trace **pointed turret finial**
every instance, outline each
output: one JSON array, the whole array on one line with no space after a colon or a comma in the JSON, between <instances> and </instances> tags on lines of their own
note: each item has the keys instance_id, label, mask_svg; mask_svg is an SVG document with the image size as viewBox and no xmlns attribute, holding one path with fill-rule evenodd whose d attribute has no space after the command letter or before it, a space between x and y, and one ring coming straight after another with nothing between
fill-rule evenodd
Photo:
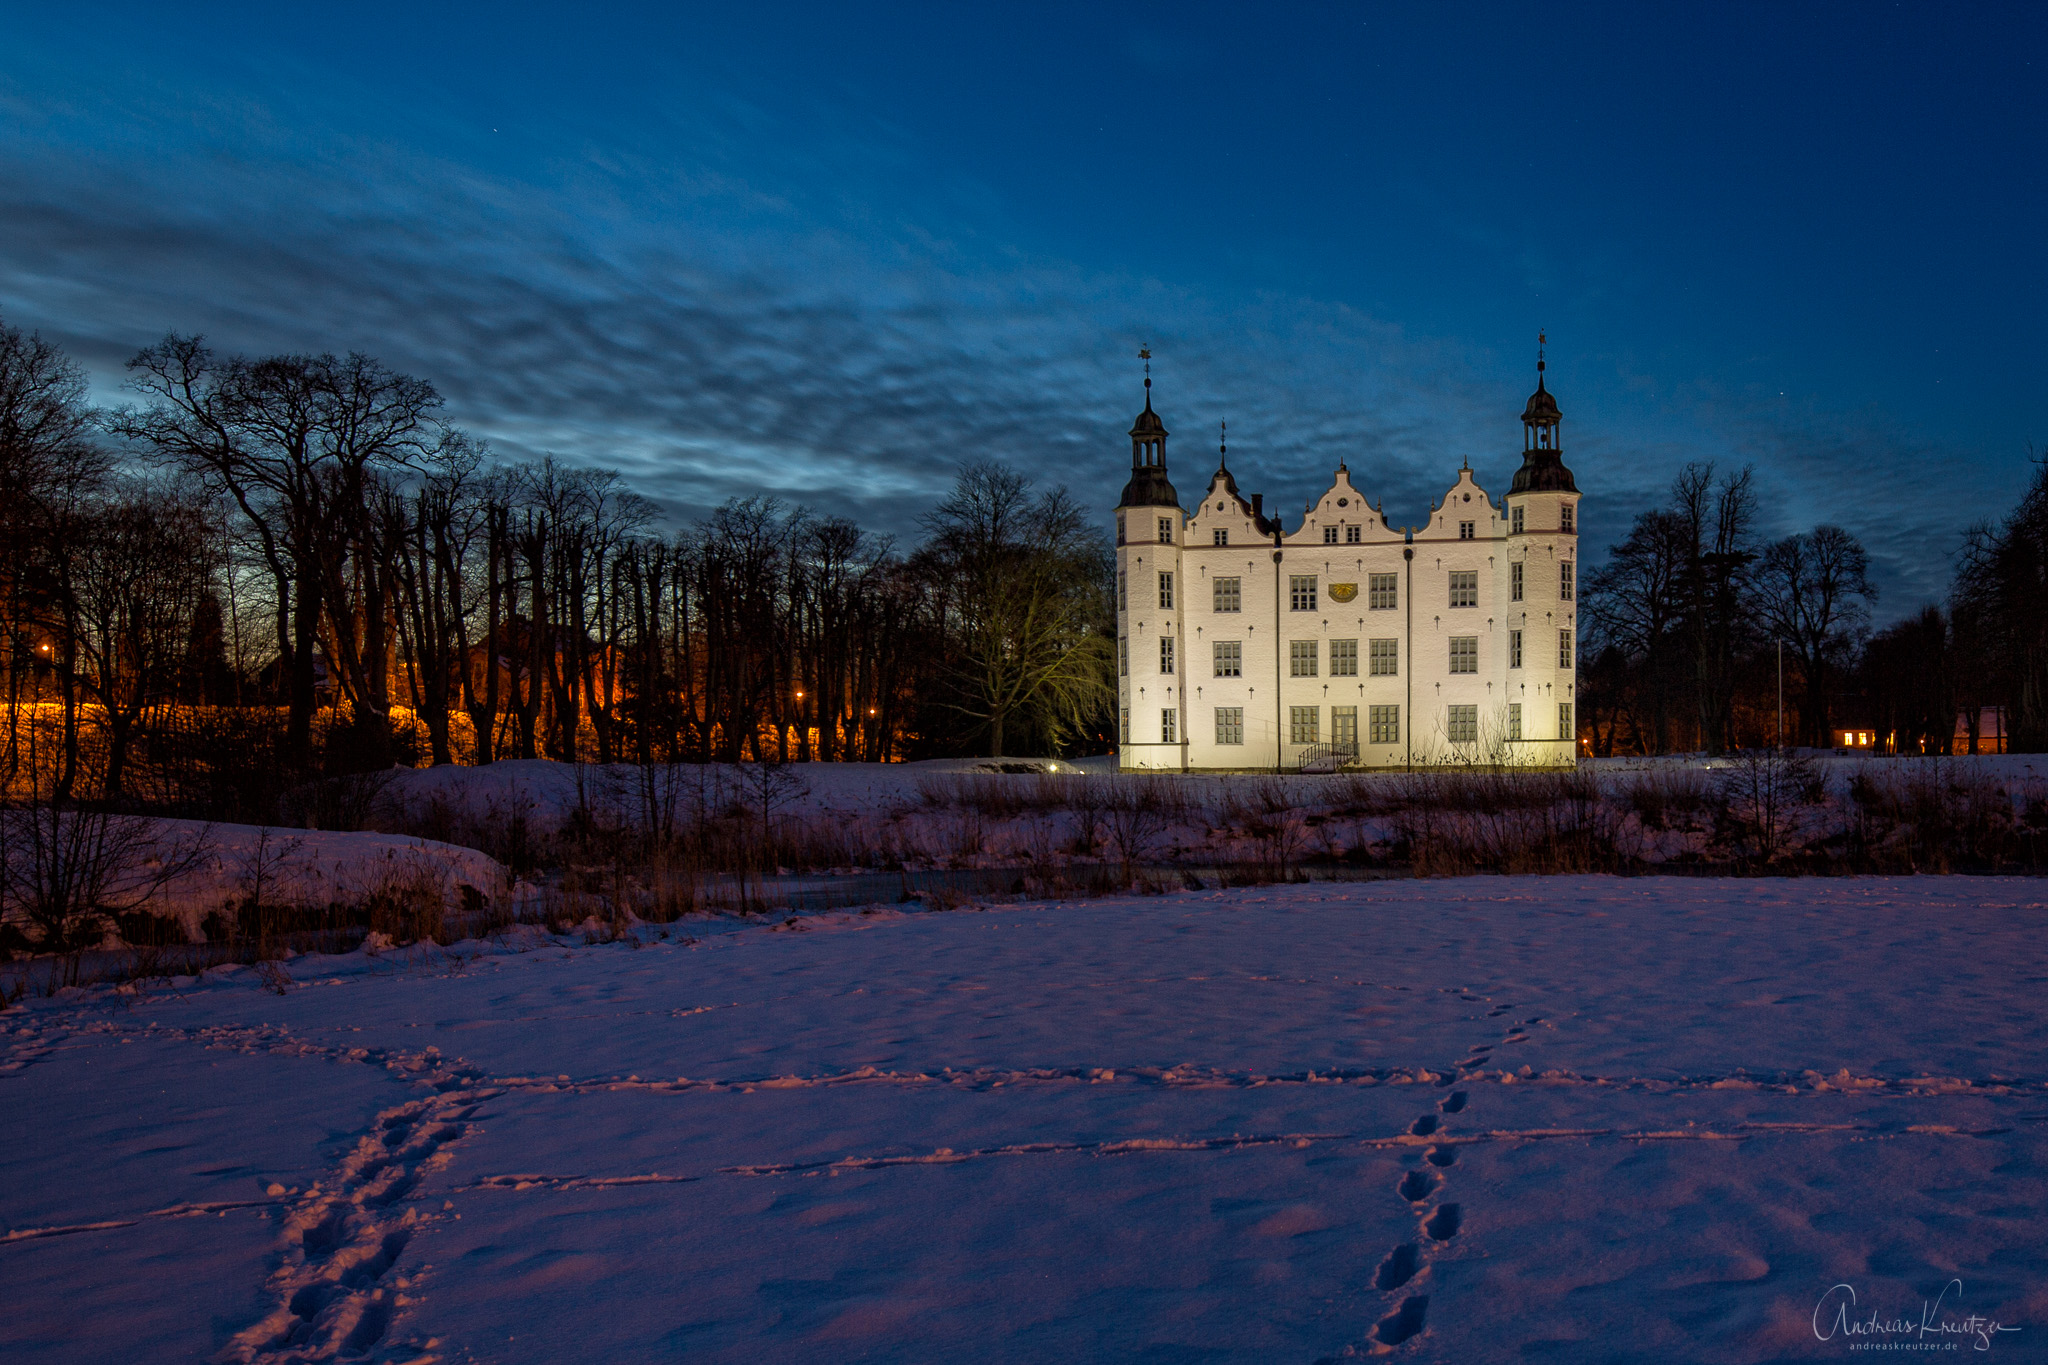
<instances>
[{"instance_id":1,"label":"pointed turret finial","mask_svg":"<svg viewBox=\"0 0 2048 1365\"><path fill-rule=\"evenodd\" d=\"M1138 356L1144 363L1144 386L1146 393L1146 404L1148 411L1150 407L1150 389L1152 385L1149 372L1149 363L1151 355L1148 344L1141 346Z\"/></svg>"},{"instance_id":2,"label":"pointed turret finial","mask_svg":"<svg viewBox=\"0 0 2048 1365\"><path fill-rule=\"evenodd\" d=\"M1219 469L1227 467L1227 420L1219 422Z\"/></svg>"},{"instance_id":3,"label":"pointed turret finial","mask_svg":"<svg viewBox=\"0 0 2048 1365\"><path fill-rule=\"evenodd\" d=\"M1539 357L1538 361L1539 381L1539 389L1543 388L1543 373L1546 367L1545 357L1544 356L1547 339L1545 332L1539 330Z\"/></svg>"}]
</instances>

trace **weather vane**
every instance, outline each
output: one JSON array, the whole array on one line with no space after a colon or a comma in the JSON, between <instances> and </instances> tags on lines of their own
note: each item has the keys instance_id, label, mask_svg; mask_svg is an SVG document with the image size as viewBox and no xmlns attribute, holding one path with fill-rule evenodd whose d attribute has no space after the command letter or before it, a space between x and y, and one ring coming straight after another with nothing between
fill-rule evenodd
<instances>
[{"instance_id":1,"label":"weather vane","mask_svg":"<svg viewBox=\"0 0 2048 1365\"><path fill-rule=\"evenodd\" d=\"M1144 368L1145 376L1144 387L1149 391L1151 384L1149 373L1149 363L1151 356L1149 345L1142 345L1138 354L1145 363Z\"/></svg>"}]
</instances>

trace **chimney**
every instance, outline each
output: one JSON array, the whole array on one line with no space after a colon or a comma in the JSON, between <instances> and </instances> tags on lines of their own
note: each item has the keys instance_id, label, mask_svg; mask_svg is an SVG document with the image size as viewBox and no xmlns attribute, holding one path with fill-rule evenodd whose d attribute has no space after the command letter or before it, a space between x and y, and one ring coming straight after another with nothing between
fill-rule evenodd
<instances>
[{"instance_id":1,"label":"chimney","mask_svg":"<svg viewBox=\"0 0 2048 1365\"><path fill-rule=\"evenodd\" d=\"M1262 516L1263 494L1253 493L1250 498L1253 513L1255 518Z\"/></svg>"}]
</instances>

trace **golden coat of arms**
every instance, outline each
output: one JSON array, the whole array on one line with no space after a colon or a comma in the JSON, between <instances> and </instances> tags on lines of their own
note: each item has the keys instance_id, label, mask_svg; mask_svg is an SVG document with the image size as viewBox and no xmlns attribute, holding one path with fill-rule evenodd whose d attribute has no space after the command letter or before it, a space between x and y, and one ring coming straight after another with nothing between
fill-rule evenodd
<instances>
[{"instance_id":1,"label":"golden coat of arms","mask_svg":"<svg viewBox=\"0 0 2048 1365\"><path fill-rule=\"evenodd\" d=\"M1348 603L1355 598L1357 591L1357 583L1334 583L1329 586L1329 595L1335 601L1342 603Z\"/></svg>"}]
</instances>

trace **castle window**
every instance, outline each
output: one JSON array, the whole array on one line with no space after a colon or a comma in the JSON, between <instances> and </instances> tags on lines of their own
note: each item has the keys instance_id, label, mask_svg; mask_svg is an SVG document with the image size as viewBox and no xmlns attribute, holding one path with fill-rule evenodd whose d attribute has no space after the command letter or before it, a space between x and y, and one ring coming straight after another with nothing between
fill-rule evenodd
<instances>
[{"instance_id":1,"label":"castle window","mask_svg":"<svg viewBox=\"0 0 2048 1365\"><path fill-rule=\"evenodd\" d=\"M1369 645L1369 676L1389 677L1398 675L1398 639L1373 639Z\"/></svg>"},{"instance_id":2,"label":"castle window","mask_svg":"<svg viewBox=\"0 0 2048 1365\"><path fill-rule=\"evenodd\" d=\"M1290 677L1318 677L1318 642L1314 640L1290 641Z\"/></svg>"},{"instance_id":3,"label":"castle window","mask_svg":"<svg viewBox=\"0 0 2048 1365\"><path fill-rule=\"evenodd\" d=\"M1117 577L1117 610L1122 611L1127 609L1127 571L1119 570Z\"/></svg>"},{"instance_id":4,"label":"castle window","mask_svg":"<svg viewBox=\"0 0 2048 1365\"><path fill-rule=\"evenodd\" d=\"M1368 709L1368 741L1375 744L1399 743L1399 705L1373 705Z\"/></svg>"},{"instance_id":5,"label":"castle window","mask_svg":"<svg viewBox=\"0 0 2048 1365\"><path fill-rule=\"evenodd\" d=\"M1128 646L1128 640L1124 637L1119 637L1118 644L1118 672L1120 676L1127 676L1129 671Z\"/></svg>"},{"instance_id":6,"label":"castle window","mask_svg":"<svg viewBox=\"0 0 2048 1365\"><path fill-rule=\"evenodd\" d=\"M1130 717L1129 708L1125 707L1119 710L1119 743L1129 742L1130 732Z\"/></svg>"},{"instance_id":7,"label":"castle window","mask_svg":"<svg viewBox=\"0 0 2048 1365\"><path fill-rule=\"evenodd\" d=\"M1569 560L1560 562L1560 599L1567 601L1572 600L1574 585L1574 569L1573 562Z\"/></svg>"},{"instance_id":8,"label":"castle window","mask_svg":"<svg viewBox=\"0 0 2048 1365\"><path fill-rule=\"evenodd\" d=\"M1362 542L1361 527L1355 525L1346 525L1345 530L1345 541L1349 544L1357 544Z\"/></svg>"},{"instance_id":9,"label":"castle window","mask_svg":"<svg viewBox=\"0 0 2048 1365\"><path fill-rule=\"evenodd\" d=\"M1169 675L1175 672L1174 638L1170 636L1160 638L1160 673Z\"/></svg>"},{"instance_id":10,"label":"castle window","mask_svg":"<svg viewBox=\"0 0 2048 1365\"><path fill-rule=\"evenodd\" d=\"M1573 635L1569 629L1561 629L1558 633L1558 667L1563 670L1572 669Z\"/></svg>"},{"instance_id":11,"label":"castle window","mask_svg":"<svg viewBox=\"0 0 2048 1365\"><path fill-rule=\"evenodd\" d=\"M1159 577L1159 605L1162 610L1171 610L1174 606L1173 583L1173 572L1160 572Z\"/></svg>"},{"instance_id":12,"label":"castle window","mask_svg":"<svg viewBox=\"0 0 2048 1365\"><path fill-rule=\"evenodd\" d=\"M1575 524L1574 507L1568 503L1561 506L1561 530L1567 533L1575 533Z\"/></svg>"},{"instance_id":13,"label":"castle window","mask_svg":"<svg viewBox=\"0 0 2048 1365\"><path fill-rule=\"evenodd\" d=\"M1219 613L1235 613L1241 610L1241 579L1234 577L1219 577L1213 580L1213 610Z\"/></svg>"},{"instance_id":14,"label":"castle window","mask_svg":"<svg viewBox=\"0 0 2048 1365\"><path fill-rule=\"evenodd\" d=\"M1568 740L1574 737L1572 710L1572 702L1560 702L1558 706L1559 730L1559 738Z\"/></svg>"},{"instance_id":15,"label":"castle window","mask_svg":"<svg viewBox=\"0 0 2048 1365\"><path fill-rule=\"evenodd\" d=\"M1475 538L1475 531L1476 523L1472 521L1460 521L1459 526L1459 540L1471 540Z\"/></svg>"},{"instance_id":16,"label":"castle window","mask_svg":"<svg viewBox=\"0 0 2048 1365\"><path fill-rule=\"evenodd\" d=\"M1229 534L1227 528L1215 528L1212 533L1212 544L1216 546L1227 546Z\"/></svg>"},{"instance_id":17,"label":"castle window","mask_svg":"<svg viewBox=\"0 0 2048 1365\"><path fill-rule=\"evenodd\" d=\"M1214 671L1216 677L1241 677L1241 642L1233 641L1217 641L1213 643Z\"/></svg>"},{"instance_id":18,"label":"castle window","mask_svg":"<svg viewBox=\"0 0 2048 1365\"><path fill-rule=\"evenodd\" d=\"M1158 542L1165 544L1173 544L1173 526L1172 519L1167 517L1161 517L1157 519L1158 531Z\"/></svg>"},{"instance_id":19,"label":"castle window","mask_svg":"<svg viewBox=\"0 0 2048 1365\"><path fill-rule=\"evenodd\" d=\"M1523 600L1524 566L1522 562L1515 562L1510 565L1510 600L1518 602Z\"/></svg>"},{"instance_id":20,"label":"castle window","mask_svg":"<svg viewBox=\"0 0 2048 1365\"><path fill-rule=\"evenodd\" d=\"M1452 637L1449 642L1449 671L1453 674L1476 674L1478 670L1477 637Z\"/></svg>"},{"instance_id":21,"label":"castle window","mask_svg":"<svg viewBox=\"0 0 2048 1365\"><path fill-rule=\"evenodd\" d=\"M1243 727L1243 707L1217 707L1215 711L1216 745L1240 745L1244 744Z\"/></svg>"},{"instance_id":22,"label":"castle window","mask_svg":"<svg viewBox=\"0 0 2048 1365\"><path fill-rule=\"evenodd\" d=\"M1515 534L1520 534L1524 532L1525 518L1523 505L1515 505L1511 511L1511 531Z\"/></svg>"},{"instance_id":23,"label":"castle window","mask_svg":"<svg viewBox=\"0 0 2048 1365\"><path fill-rule=\"evenodd\" d=\"M1353 677L1358 676L1358 660L1357 641L1352 639L1330 641L1330 674L1334 677L1340 676Z\"/></svg>"},{"instance_id":24,"label":"castle window","mask_svg":"<svg viewBox=\"0 0 2048 1365\"><path fill-rule=\"evenodd\" d=\"M1477 580L1478 576L1476 571L1454 571L1449 574L1449 605L1454 608L1465 607L1476 607L1478 603Z\"/></svg>"},{"instance_id":25,"label":"castle window","mask_svg":"<svg viewBox=\"0 0 2048 1365\"><path fill-rule=\"evenodd\" d=\"M1120 511L1116 517L1116 542L1119 546L1125 543L1126 531L1126 515Z\"/></svg>"},{"instance_id":26,"label":"castle window","mask_svg":"<svg viewBox=\"0 0 2048 1365\"><path fill-rule=\"evenodd\" d=\"M1508 666L1512 669L1518 669L1522 667L1522 655L1523 633L1520 629L1509 631L1509 659Z\"/></svg>"},{"instance_id":27,"label":"castle window","mask_svg":"<svg viewBox=\"0 0 2048 1365\"><path fill-rule=\"evenodd\" d=\"M1453 705L1448 708L1447 723L1447 737L1452 744L1466 744L1477 742L1477 705Z\"/></svg>"},{"instance_id":28,"label":"castle window","mask_svg":"<svg viewBox=\"0 0 2048 1365\"><path fill-rule=\"evenodd\" d=\"M1290 708L1290 741L1297 744L1312 744L1319 741L1319 707L1312 706L1294 706Z\"/></svg>"},{"instance_id":29,"label":"castle window","mask_svg":"<svg viewBox=\"0 0 2048 1365\"><path fill-rule=\"evenodd\" d=\"M1520 703L1510 703L1508 707L1508 728L1507 739L1514 741L1522 740L1522 707Z\"/></svg>"},{"instance_id":30,"label":"castle window","mask_svg":"<svg viewBox=\"0 0 2048 1365\"><path fill-rule=\"evenodd\" d=\"M1177 708L1163 708L1161 724L1162 742L1172 744L1177 742Z\"/></svg>"},{"instance_id":31,"label":"castle window","mask_svg":"<svg viewBox=\"0 0 2048 1365\"><path fill-rule=\"evenodd\" d=\"M1339 530L1335 525L1323 527L1323 543L1328 544L1338 544Z\"/></svg>"},{"instance_id":32,"label":"castle window","mask_svg":"<svg viewBox=\"0 0 2048 1365\"><path fill-rule=\"evenodd\" d=\"M1318 596L1316 575L1292 575L1290 579L1290 608L1295 611L1316 611Z\"/></svg>"},{"instance_id":33,"label":"castle window","mask_svg":"<svg viewBox=\"0 0 2048 1365\"><path fill-rule=\"evenodd\" d=\"M1368 595L1369 609L1395 609L1398 604L1398 575L1391 573L1379 574L1370 574Z\"/></svg>"},{"instance_id":34,"label":"castle window","mask_svg":"<svg viewBox=\"0 0 2048 1365\"><path fill-rule=\"evenodd\" d=\"M1332 728L1331 732L1333 744L1342 746L1355 756L1358 733L1358 708L1354 705L1331 707Z\"/></svg>"}]
</instances>

